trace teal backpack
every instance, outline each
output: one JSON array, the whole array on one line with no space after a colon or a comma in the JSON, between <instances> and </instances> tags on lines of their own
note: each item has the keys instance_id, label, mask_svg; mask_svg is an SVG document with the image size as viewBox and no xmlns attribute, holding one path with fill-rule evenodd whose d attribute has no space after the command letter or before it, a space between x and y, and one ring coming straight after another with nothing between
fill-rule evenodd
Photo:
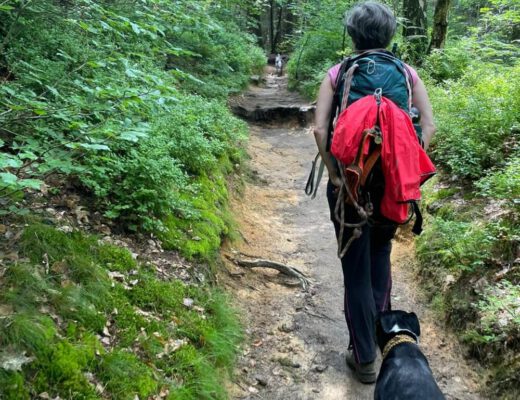
<instances>
[{"instance_id":1,"label":"teal backpack","mask_svg":"<svg viewBox=\"0 0 520 400\"><path fill-rule=\"evenodd\" d=\"M404 63L387 50L371 50L346 58L342 63L337 77L332 106L332 114L330 119L329 134L326 151L330 151L330 144L335 120L344 108L363 97L374 93L377 89L381 89L382 95L391 100L408 113L413 114L412 100L413 80L410 72ZM418 123L414 123L419 140L421 140L421 130ZM349 93L345 100L344 93Z\"/></svg>"}]
</instances>

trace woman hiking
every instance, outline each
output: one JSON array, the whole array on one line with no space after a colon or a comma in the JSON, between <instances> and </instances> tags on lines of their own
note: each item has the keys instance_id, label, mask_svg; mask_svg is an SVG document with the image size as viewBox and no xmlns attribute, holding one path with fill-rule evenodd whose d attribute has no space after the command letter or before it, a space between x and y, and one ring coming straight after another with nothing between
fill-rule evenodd
<instances>
[{"instance_id":1,"label":"woman hiking","mask_svg":"<svg viewBox=\"0 0 520 400\"><path fill-rule=\"evenodd\" d=\"M362 226L360 237L352 241L346 252L341 258L345 289L344 298L344 308L350 341L346 361L359 381L366 384L375 382L377 375L375 365L376 354L375 321L378 312L390 309L390 293L392 284L390 260L391 240L395 235L397 224L386 221L383 223L371 222ZM384 50L389 46L396 31L396 18L387 6L374 2L366 2L355 6L346 14L346 29L352 40L354 52L353 57L359 54L368 54L372 51L381 53L390 54ZM337 220L335 211L339 187L344 184L336 161L329 151L328 147L330 119L334 117L333 102L336 86L341 79L338 75L341 68L341 63L330 68L320 87L316 110L314 134L318 148L329 175L327 194L331 217L338 238L340 231L340 221ZM411 82L410 87L413 106L418 109L421 117L420 124L422 131L422 146L426 150L435 131L432 110L425 87L415 70L399 60ZM345 204L345 221L351 223L359 220L358 214L352 205ZM378 215L378 199L373 199L374 215ZM345 229L345 236L340 242L352 235L353 229Z\"/></svg>"}]
</instances>

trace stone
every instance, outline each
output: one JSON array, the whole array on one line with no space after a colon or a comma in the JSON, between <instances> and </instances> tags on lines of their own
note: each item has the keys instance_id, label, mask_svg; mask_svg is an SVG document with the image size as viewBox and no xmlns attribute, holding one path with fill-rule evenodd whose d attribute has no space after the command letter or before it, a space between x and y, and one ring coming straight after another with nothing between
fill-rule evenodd
<instances>
[{"instance_id":1,"label":"stone","mask_svg":"<svg viewBox=\"0 0 520 400\"><path fill-rule=\"evenodd\" d=\"M255 378L255 379L259 385L264 386L264 387L268 385L268 382L266 378L260 375L256 375Z\"/></svg>"}]
</instances>

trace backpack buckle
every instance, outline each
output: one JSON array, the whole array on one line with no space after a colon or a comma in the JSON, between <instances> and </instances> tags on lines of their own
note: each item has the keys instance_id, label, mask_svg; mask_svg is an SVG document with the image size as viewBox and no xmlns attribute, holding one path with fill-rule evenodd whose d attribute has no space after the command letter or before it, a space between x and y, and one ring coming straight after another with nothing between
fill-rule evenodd
<instances>
[{"instance_id":1,"label":"backpack buckle","mask_svg":"<svg viewBox=\"0 0 520 400\"><path fill-rule=\"evenodd\" d=\"M376 100L378 107L381 103L382 93L382 88L377 88L374 92L374 96Z\"/></svg>"}]
</instances>

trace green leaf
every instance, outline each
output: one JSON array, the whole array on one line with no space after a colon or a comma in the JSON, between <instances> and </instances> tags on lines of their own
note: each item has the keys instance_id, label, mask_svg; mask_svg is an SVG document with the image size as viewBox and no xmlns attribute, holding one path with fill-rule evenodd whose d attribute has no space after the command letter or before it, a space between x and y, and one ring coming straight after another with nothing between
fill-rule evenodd
<instances>
[{"instance_id":1,"label":"green leaf","mask_svg":"<svg viewBox=\"0 0 520 400\"><path fill-rule=\"evenodd\" d=\"M23 187L25 188L29 188L39 190L41 189L41 185L43 184L43 181L36 179L21 179L23 180L19 180L18 184Z\"/></svg>"},{"instance_id":2,"label":"green leaf","mask_svg":"<svg viewBox=\"0 0 520 400\"><path fill-rule=\"evenodd\" d=\"M33 161L38 159L38 156L34 153L31 151L24 151L20 153L19 152L18 156L21 160L26 159L33 160Z\"/></svg>"},{"instance_id":3,"label":"green leaf","mask_svg":"<svg viewBox=\"0 0 520 400\"><path fill-rule=\"evenodd\" d=\"M7 172L3 173L0 173L0 181L3 185L10 186L17 183L18 180L17 176L11 173Z\"/></svg>"},{"instance_id":4,"label":"green leaf","mask_svg":"<svg viewBox=\"0 0 520 400\"><path fill-rule=\"evenodd\" d=\"M109 218L110 219L114 219L119 217L120 213L116 210L109 210L104 213L105 217Z\"/></svg>"},{"instance_id":5,"label":"green leaf","mask_svg":"<svg viewBox=\"0 0 520 400\"><path fill-rule=\"evenodd\" d=\"M61 96L59 94L59 93L57 89L51 86L47 85L45 85L46 88L57 97Z\"/></svg>"},{"instance_id":6,"label":"green leaf","mask_svg":"<svg viewBox=\"0 0 520 400\"><path fill-rule=\"evenodd\" d=\"M137 142L140 138L144 138L148 136L148 134L144 132L140 131L128 131L121 133L119 136L120 139L132 142Z\"/></svg>"},{"instance_id":7,"label":"green leaf","mask_svg":"<svg viewBox=\"0 0 520 400\"><path fill-rule=\"evenodd\" d=\"M79 146L86 149L93 150L98 150L109 151L110 149L110 147L106 145L102 144L96 144L84 143L80 143Z\"/></svg>"},{"instance_id":8,"label":"green leaf","mask_svg":"<svg viewBox=\"0 0 520 400\"><path fill-rule=\"evenodd\" d=\"M0 169L11 168L20 168L23 164L21 160L12 155L1 153L0 154Z\"/></svg>"},{"instance_id":9,"label":"green leaf","mask_svg":"<svg viewBox=\"0 0 520 400\"><path fill-rule=\"evenodd\" d=\"M133 33L140 34L141 32L141 30L137 24L130 22L130 25L132 29L135 32Z\"/></svg>"},{"instance_id":10,"label":"green leaf","mask_svg":"<svg viewBox=\"0 0 520 400\"><path fill-rule=\"evenodd\" d=\"M30 210L26 208L21 208L14 205L13 205L8 208L9 212L9 213L21 216L24 216L29 214Z\"/></svg>"}]
</instances>

